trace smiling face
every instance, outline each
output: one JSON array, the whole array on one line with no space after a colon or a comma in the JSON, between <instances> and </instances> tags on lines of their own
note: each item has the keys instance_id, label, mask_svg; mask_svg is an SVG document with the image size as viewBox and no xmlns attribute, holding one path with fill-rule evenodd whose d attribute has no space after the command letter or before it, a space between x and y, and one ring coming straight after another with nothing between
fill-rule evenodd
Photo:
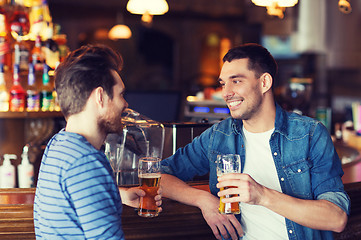
<instances>
[{"instance_id":1,"label":"smiling face","mask_svg":"<svg viewBox=\"0 0 361 240\"><path fill-rule=\"evenodd\" d=\"M257 116L258 112L260 111L263 100L263 93L261 77L257 78L256 73L248 69L248 58L243 58L241 59L236 59L230 62L225 62L222 68L219 79L220 84L222 87L222 93L223 97L227 104L230 110L232 117L236 119L249 120Z\"/></svg>"}]
</instances>

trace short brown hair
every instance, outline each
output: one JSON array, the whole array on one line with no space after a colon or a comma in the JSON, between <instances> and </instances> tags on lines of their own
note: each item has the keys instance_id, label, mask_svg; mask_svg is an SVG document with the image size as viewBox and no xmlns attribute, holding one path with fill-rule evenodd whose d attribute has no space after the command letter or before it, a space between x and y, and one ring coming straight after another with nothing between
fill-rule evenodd
<instances>
[{"instance_id":1,"label":"short brown hair","mask_svg":"<svg viewBox=\"0 0 361 240\"><path fill-rule=\"evenodd\" d=\"M62 63L57 68L55 74L55 87L58 97L59 104L62 112L66 118L71 115L82 111L92 91L98 87L102 87L108 96L112 99L113 97L113 87L115 84L115 80L110 70L114 70L119 73L122 67L123 62L121 56L105 45L86 45L70 53Z\"/></svg>"},{"instance_id":2,"label":"short brown hair","mask_svg":"<svg viewBox=\"0 0 361 240\"><path fill-rule=\"evenodd\" d=\"M250 43L242 45L237 47L231 48L223 58L223 62L230 62L234 60L246 58L249 59L248 63L248 69L254 71L254 72L258 78L264 73L269 73L274 80L277 73L277 68L278 70L277 64L273 57L267 49L260 45L255 43Z\"/></svg>"}]
</instances>

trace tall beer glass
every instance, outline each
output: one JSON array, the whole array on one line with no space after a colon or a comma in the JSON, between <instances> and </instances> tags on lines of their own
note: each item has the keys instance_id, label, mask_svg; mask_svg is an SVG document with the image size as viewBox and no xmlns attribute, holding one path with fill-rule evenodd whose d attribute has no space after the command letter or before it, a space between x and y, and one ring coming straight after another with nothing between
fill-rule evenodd
<instances>
[{"instance_id":1,"label":"tall beer glass","mask_svg":"<svg viewBox=\"0 0 361 240\"><path fill-rule=\"evenodd\" d=\"M145 191L146 195L140 198L140 202L138 211L138 215L144 217L156 217L159 213L159 209L154 198L157 194L159 187L161 175L160 170L160 158L152 157L144 157L139 159L138 172L139 181L141 189Z\"/></svg>"},{"instance_id":2,"label":"tall beer glass","mask_svg":"<svg viewBox=\"0 0 361 240\"><path fill-rule=\"evenodd\" d=\"M241 165L240 156L237 154L227 154L225 155L217 155L217 176L220 176L224 174L233 173L240 173L241 171ZM222 214L239 214L240 212L239 202L228 203L224 203L223 204L222 199L237 196L235 195L225 195L220 198L219 211ZM221 188L220 191L224 190L228 188L232 188L232 186L228 186L228 187Z\"/></svg>"}]
</instances>

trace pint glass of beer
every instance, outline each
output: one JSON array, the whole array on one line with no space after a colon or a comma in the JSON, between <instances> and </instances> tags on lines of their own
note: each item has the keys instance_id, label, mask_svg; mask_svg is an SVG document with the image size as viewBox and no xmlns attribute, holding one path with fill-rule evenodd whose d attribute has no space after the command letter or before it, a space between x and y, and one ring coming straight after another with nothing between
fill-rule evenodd
<instances>
[{"instance_id":1,"label":"pint glass of beer","mask_svg":"<svg viewBox=\"0 0 361 240\"><path fill-rule=\"evenodd\" d=\"M138 211L138 215L144 217L156 217L159 213L159 209L154 198L157 194L159 187L161 175L160 170L160 158L152 157L144 157L139 159L138 172L139 181L141 189L145 191L146 195L140 198L140 202Z\"/></svg>"},{"instance_id":2,"label":"pint glass of beer","mask_svg":"<svg viewBox=\"0 0 361 240\"><path fill-rule=\"evenodd\" d=\"M241 165L240 156L237 154L227 154L225 155L217 155L217 176L220 176L224 174L233 173L240 173L241 171ZM222 214L238 214L240 213L239 202L227 203L223 203L222 200L224 198L229 198L234 196L236 195L225 195L220 198L219 211ZM221 191L228 188L232 188L232 186L228 186L220 189Z\"/></svg>"}]
</instances>

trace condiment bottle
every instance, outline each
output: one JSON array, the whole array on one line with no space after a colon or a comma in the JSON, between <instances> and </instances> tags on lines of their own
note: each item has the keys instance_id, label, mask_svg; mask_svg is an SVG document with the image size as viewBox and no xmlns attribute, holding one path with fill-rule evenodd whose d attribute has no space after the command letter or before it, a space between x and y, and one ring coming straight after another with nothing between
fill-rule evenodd
<instances>
[{"instance_id":1,"label":"condiment bottle","mask_svg":"<svg viewBox=\"0 0 361 240\"><path fill-rule=\"evenodd\" d=\"M28 152L29 148L27 145L23 147L22 160L21 164L18 165L18 179L19 187L22 188L30 188L34 186L33 184L34 182L34 168L32 164L29 161Z\"/></svg>"},{"instance_id":2,"label":"condiment bottle","mask_svg":"<svg viewBox=\"0 0 361 240\"><path fill-rule=\"evenodd\" d=\"M17 156L14 154L4 154L4 160L3 164L0 169L0 187L3 188L14 188L15 186L15 168L11 163L11 159L17 159Z\"/></svg>"}]
</instances>

